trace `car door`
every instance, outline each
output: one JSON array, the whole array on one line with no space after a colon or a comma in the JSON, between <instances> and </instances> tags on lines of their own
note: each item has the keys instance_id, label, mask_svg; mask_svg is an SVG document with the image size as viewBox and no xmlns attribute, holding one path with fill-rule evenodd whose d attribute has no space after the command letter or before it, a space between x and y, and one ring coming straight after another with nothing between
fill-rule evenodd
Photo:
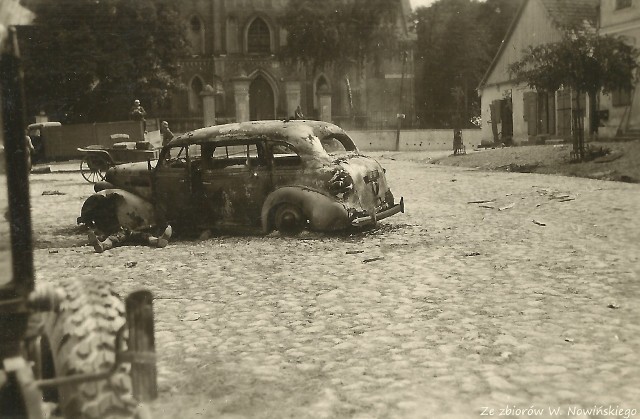
<instances>
[{"instance_id":1,"label":"car door","mask_svg":"<svg viewBox=\"0 0 640 419\"><path fill-rule=\"evenodd\" d=\"M260 216L263 202L272 189L271 174L265 157L263 140L248 139L240 141L232 141L217 145L213 151L213 155L206 165L203 164L201 175L202 183L209 214L214 224L225 225L232 225L255 226L260 224Z\"/></svg>"},{"instance_id":2,"label":"car door","mask_svg":"<svg viewBox=\"0 0 640 419\"><path fill-rule=\"evenodd\" d=\"M184 224L190 219L189 212L191 205L191 189L189 172L188 147L171 147L173 148L163 150L154 173L154 202L158 216L164 221L177 225Z\"/></svg>"}]
</instances>

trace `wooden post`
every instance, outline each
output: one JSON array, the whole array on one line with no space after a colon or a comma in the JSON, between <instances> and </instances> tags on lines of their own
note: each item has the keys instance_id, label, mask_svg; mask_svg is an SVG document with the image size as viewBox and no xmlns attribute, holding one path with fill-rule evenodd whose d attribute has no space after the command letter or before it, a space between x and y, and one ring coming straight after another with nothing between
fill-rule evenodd
<instances>
[{"instance_id":1,"label":"wooden post","mask_svg":"<svg viewBox=\"0 0 640 419\"><path fill-rule=\"evenodd\" d=\"M153 298L151 292L144 290L130 293L126 299L126 315L129 332L128 351L132 353L133 357L131 361L131 377L134 397L141 402L147 402L157 398L157 373L155 359L155 346L153 312Z\"/></svg>"},{"instance_id":2,"label":"wooden post","mask_svg":"<svg viewBox=\"0 0 640 419\"><path fill-rule=\"evenodd\" d=\"M399 96L397 120L396 141L396 151L400 151L400 136L401 130L402 120L406 116L402 113L403 107L403 88L405 76L406 67L408 56L408 51L405 50L401 52L402 65L401 82L400 80Z\"/></svg>"}]
</instances>

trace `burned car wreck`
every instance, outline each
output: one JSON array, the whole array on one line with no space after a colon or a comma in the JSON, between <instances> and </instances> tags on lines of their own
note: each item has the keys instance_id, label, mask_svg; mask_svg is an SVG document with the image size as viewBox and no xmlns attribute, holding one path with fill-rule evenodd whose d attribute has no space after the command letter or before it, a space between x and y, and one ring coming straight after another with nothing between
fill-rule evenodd
<instances>
[{"instance_id":1,"label":"burned car wreck","mask_svg":"<svg viewBox=\"0 0 640 419\"><path fill-rule=\"evenodd\" d=\"M403 199L396 203L387 183L384 169L374 159L361 155L352 140L341 128L326 122L297 120L293 121L257 121L213 126L188 132L175 138L163 148L155 167L149 162L122 164L108 170L104 181L95 185L96 193L85 201L78 222L109 232L121 227L138 230L165 223L171 224L176 230L245 227L260 228L265 234L275 229L284 234L297 234L305 228L316 231L334 231L356 226L376 225L377 221L404 211Z\"/></svg>"}]
</instances>

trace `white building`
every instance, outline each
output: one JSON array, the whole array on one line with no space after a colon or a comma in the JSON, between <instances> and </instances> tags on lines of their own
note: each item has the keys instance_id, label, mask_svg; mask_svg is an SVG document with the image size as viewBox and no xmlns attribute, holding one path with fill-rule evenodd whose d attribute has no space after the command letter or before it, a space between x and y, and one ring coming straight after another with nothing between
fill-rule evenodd
<instances>
[{"instance_id":1,"label":"white building","mask_svg":"<svg viewBox=\"0 0 640 419\"><path fill-rule=\"evenodd\" d=\"M482 129L482 141L508 142L512 139L514 143L531 142L553 138L569 138L571 134L572 98L570 91L558 91L552 94L534 91L524 84L514 81L508 71L509 66L522 58L524 50L530 46L534 47L543 44L560 41L563 33L567 28L587 24L596 27L598 14L598 0L525 0L512 22L498 51L478 88L481 97ZM581 109L586 110L585 119L589 118L589 103L582 97Z\"/></svg>"},{"instance_id":2,"label":"white building","mask_svg":"<svg viewBox=\"0 0 640 419\"><path fill-rule=\"evenodd\" d=\"M633 91L617 91L607 95L601 95L600 99L599 108L605 118L601 120L601 126L598 131L600 137L610 138L616 136L640 136L640 88ZM600 33L622 37L637 48L640 48L640 0L601 0L600 11Z\"/></svg>"}]
</instances>

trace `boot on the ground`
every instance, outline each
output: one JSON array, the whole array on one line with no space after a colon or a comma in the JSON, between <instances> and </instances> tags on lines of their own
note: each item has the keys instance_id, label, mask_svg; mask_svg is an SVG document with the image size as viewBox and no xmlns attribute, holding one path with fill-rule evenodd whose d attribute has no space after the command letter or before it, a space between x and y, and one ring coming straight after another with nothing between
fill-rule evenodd
<instances>
[{"instance_id":1,"label":"boot on the ground","mask_svg":"<svg viewBox=\"0 0 640 419\"><path fill-rule=\"evenodd\" d=\"M96 253L101 253L113 247L112 241L108 238L104 241L100 241L99 239L93 231L89 231L88 235L89 243L93 246Z\"/></svg>"},{"instance_id":2,"label":"boot on the ground","mask_svg":"<svg viewBox=\"0 0 640 419\"><path fill-rule=\"evenodd\" d=\"M150 247L151 246L157 247L159 248L163 248L167 246L170 238L172 234L172 228L169 224L165 229L161 236L157 237L157 238L152 236L148 239Z\"/></svg>"}]
</instances>

